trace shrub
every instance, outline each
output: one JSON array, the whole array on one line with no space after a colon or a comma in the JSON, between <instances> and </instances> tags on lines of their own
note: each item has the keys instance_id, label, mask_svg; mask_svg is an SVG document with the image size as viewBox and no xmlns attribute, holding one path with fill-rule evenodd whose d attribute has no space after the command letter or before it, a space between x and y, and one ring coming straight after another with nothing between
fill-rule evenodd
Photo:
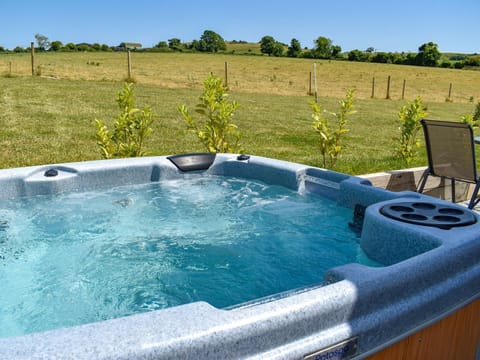
<instances>
[{"instance_id":1,"label":"shrub","mask_svg":"<svg viewBox=\"0 0 480 360\"><path fill-rule=\"evenodd\" d=\"M480 56L471 56L464 60L465 67L466 66L480 66Z\"/></svg>"},{"instance_id":2,"label":"shrub","mask_svg":"<svg viewBox=\"0 0 480 360\"><path fill-rule=\"evenodd\" d=\"M115 122L113 131L108 129L103 121L97 119L93 120L97 130L96 135L97 143L101 150L102 156L106 159L118 157L134 157L148 155L143 150L144 140L152 131L151 127L154 116L150 108L146 107L141 109L135 107L134 90L134 84L125 82L117 100L120 110L120 114Z\"/></svg>"},{"instance_id":3,"label":"shrub","mask_svg":"<svg viewBox=\"0 0 480 360\"><path fill-rule=\"evenodd\" d=\"M480 103L479 101L476 105L473 115L473 119L476 121L480 121Z\"/></svg>"},{"instance_id":4,"label":"shrub","mask_svg":"<svg viewBox=\"0 0 480 360\"><path fill-rule=\"evenodd\" d=\"M449 60L445 60L441 62L440 67L445 68L452 68L453 66L452 62Z\"/></svg>"},{"instance_id":5,"label":"shrub","mask_svg":"<svg viewBox=\"0 0 480 360\"><path fill-rule=\"evenodd\" d=\"M349 89L346 94L345 99L340 100L340 111L337 113L329 113L336 119L336 129L332 128L328 120L324 115L325 112L317 102L310 102L313 112L312 116L313 120L313 127L320 136L319 141L319 146L324 168L334 168L337 161L338 156L342 149L341 140L348 131L346 127L347 123L347 116L348 116L356 112L353 110L354 104L354 89Z\"/></svg>"},{"instance_id":6,"label":"shrub","mask_svg":"<svg viewBox=\"0 0 480 360\"><path fill-rule=\"evenodd\" d=\"M408 167L417 156L417 151L420 146L420 142L417 138L418 131L420 130L421 126L420 120L427 115L426 108L423 104L421 98L417 97L414 101L410 102L402 107L398 115L400 123L400 135L397 139L399 143L396 150L397 155L403 160Z\"/></svg>"},{"instance_id":7,"label":"shrub","mask_svg":"<svg viewBox=\"0 0 480 360\"><path fill-rule=\"evenodd\" d=\"M473 129L480 127L480 102L478 102L476 106L473 114L468 113L462 116L461 115L461 120L463 123L470 124Z\"/></svg>"},{"instance_id":8,"label":"shrub","mask_svg":"<svg viewBox=\"0 0 480 360\"><path fill-rule=\"evenodd\" d=\"M467 113L467 114L461 116L460 118L461 122L465 124L469 124L473 129L478 128L478 122L474 119L472 114Z\"/></svg>"},{"instance_id":9,"label":"shrub","mask_svg":"<svg viewBox=\"0 0 480 360\"><path fill-rule=\"evenodd\" d=\"M196 106L195 112L206 117L204 122L197 122L186 105L179 105L178 110L182 115L187 124L187 128L195 133L208 152L217 153L222 153L241 152L242 150L239 141L241 135L236 125L231 122L235 112L239 105L235 100L228 102L228 95L221 79L211 74L204 82L204 91L199 98L200 102Z\"/></svg>"}]
</instances>

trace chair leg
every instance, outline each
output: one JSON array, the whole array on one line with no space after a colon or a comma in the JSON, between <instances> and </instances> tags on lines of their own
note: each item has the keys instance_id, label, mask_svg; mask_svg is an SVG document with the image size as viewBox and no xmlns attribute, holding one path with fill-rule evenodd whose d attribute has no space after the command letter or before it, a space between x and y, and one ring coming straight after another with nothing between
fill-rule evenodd
<instances>
[{"instance_id":1,"label":"chair leg","mask_svg":"<svg viewBox=\"0 0 480 360\"><path fill-rule=\"evenodd\" d=\"M480 199L477 199L478 194L480 189L480 180L479 182L478 179L473 192L468 207L469 209L473 209L478 202L480 201Z\"/></svg>"},{"instance_id":2,"label":"chair leg","mask_svg":"<svg viewBox=\"0 0 480 360\"><path fill-rule=\"evenodd\" d=\"M429 169L426 169L422 175L422 178L420 186L418 190L419 193L423 193L425 187L429 174Z\"/></svg>"},{"instance_id":3,"label":"chair leg","mask_svg":"<svg viewBox=\"0 0 480 360\"><path fill-rule=\"evenodd\" d=\"M451 199L452 203L455 203L456 201L456 194L455 183L455 179L451 179Z\"/></svg>"}]
</instances>

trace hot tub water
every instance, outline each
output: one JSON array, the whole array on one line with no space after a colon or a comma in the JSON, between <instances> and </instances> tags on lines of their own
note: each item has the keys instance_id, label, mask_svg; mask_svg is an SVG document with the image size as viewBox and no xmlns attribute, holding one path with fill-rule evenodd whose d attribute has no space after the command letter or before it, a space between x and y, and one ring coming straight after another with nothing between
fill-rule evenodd
<instances>
[{"instance_id":1,"label":"hot tub water","mask_svg":"<svg viewBox=\"0 0 480 360\"><path fill-rule=\"evenodd\" d=\"M109 319L196 301L205 301L216 307L222 308L281 292L322 283L324 270L353 261L376 266L360 251L357 236L347 227L352 218L352 210L340 207L334 202L317 196L301 194L285 188L250 180L187 173L183 178L142 185L119 187L105 191L39 196L0 202L0 277L2 281L0 300L0 336L11 336Z\"/></svg>"}]
</instances>

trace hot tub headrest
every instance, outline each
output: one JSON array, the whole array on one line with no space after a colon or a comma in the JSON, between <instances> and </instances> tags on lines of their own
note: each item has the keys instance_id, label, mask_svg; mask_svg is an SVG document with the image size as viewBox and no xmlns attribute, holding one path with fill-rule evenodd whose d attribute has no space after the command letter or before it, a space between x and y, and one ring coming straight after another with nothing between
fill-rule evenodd
<instances>
[{"instance_id":1,"label":"hot tub headrest","mask_svg":"<svg viewBox=\"0 0 480 360\"><path fill-rule=\"evenodd\" d=\"M216 157L216 153L192 153L188 154L183 154L168 156L167 159L171 161L180 171L186 172L190 171L207 170L213 163Z\"/></svg>"}]
</instances>

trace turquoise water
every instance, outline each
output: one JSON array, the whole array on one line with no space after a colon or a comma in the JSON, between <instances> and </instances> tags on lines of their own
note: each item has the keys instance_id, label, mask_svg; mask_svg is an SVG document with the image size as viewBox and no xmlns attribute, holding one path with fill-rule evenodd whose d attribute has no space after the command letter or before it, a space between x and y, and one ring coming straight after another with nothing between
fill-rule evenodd
<instances>
[{"instance_id":1,"label":"turquoise water","mask_svg":"<svg viewBox=\"0 0 480 360\"><path fill-rule=\"evenodd\" d=\"M359 248L356 237L347 227L353 212L323 198L303 195L285 188L249 180L192 174L182 179L110 189L105 191L42 196L0 202L0 277L3 281L0 296L0 336L10 336L98 321L202 300L222 308L296 288L321 284L324 271L335 266L352 262L360 262L371 265Z\"/></svg>"}]
</instances>

